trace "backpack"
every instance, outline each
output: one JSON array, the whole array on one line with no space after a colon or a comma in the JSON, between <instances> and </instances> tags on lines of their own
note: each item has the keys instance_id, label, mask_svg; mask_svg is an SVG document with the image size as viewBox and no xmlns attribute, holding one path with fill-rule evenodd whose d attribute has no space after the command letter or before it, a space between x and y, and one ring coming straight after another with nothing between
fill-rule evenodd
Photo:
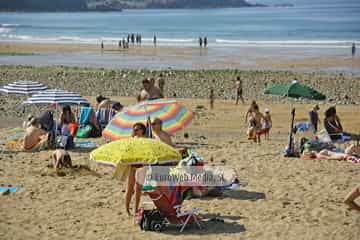
<instances>
[{"instance_id":1,"label":"backpack","mask_svg":"<svg viewBox=\"0 0 360 240\"><path fill-rule=\"evenodd\" d=\"M137 221L140 226L141 230L146 231L150 231L161 232L165 227L165 219L162 215L159 210L155 209L151 210L146 210L142 208L140 208L136 215L137 215Z\"/></svg>"}]
</instances>

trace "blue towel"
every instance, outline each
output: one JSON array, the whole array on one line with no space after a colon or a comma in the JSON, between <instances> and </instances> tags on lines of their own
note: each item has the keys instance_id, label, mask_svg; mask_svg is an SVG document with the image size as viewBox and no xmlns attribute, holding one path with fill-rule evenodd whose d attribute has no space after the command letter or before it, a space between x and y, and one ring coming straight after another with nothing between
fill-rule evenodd
<instances>
[{"instance_id":1,"label":"blue towel","mask_svg":"<svg viewBox=\"0 0 360 240\"><path fill-rule=\"evenodd\" d=\"M81 107L80 109L79 124L81 125L85 125L89 123L91 114L92 114L93 109L90 107Z\"/></svg>"},{"instance_id":2,"label":"blue towel","mask_svg":"<svg viewBox=\"0 0 360 240\"><path fill-rule=\"evenodd\" d=\"M309 130L312 126L312 124L308 122L299 122L297 123L296 124L296 129L297 127L298 131L303 132L305 132Z\"/></svg>"},{"instance_id":3,"label":"blue towel","mask_svg":"<svg viewBox=\"0 0 360 240\"><path fill-rule=\"evenodd\" d=\"M12 193L16 192L17 190L17 188L15 187L0 187L0 193L5 192L8 190Z\"/></svg>"}]
</instances>

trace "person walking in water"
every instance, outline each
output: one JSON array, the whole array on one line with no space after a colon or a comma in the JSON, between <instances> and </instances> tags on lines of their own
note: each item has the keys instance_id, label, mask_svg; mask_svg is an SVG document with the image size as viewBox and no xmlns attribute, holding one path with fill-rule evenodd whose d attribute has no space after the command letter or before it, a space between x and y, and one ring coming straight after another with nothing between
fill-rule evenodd
<instances>
[{"instance_id":1,"label":"person walking in water","mask_svg":"<svg viewBox=\"0 0 360 240\"><path fill-rule=\"evenodd\" d=\"M354 57L356 53L356 48L355 41L352 45L352 57Z\"/></svg>"},{"instance_id":2,"label":"person walking in water","mask_svg":"<svg viewBox=\"0 0 360 240\"><path fill-rule=\"evenodd\" d=\"M155 34L154 33L153 42L153 43L156 48L157 42L157 38Z\"/></svg>"},{"instance_id":3,"label":"person walking in water","mask_svg":"<svg viewBox=\"0 0 360 240\"><path fill-rule=\"evenodd\" d=\"M235 103L237 106L240 98L242 102L244 105L244 100L242 94L243 91L242 86L242 81L240 77L238 76L235 84L236 92L236 103Z\"/></svg>"},{"instance_id":4,"label":"person walking in water","mask_svg":"<svg viewBox=\"0 0 360 240\"><path fill-rule=\"evenodd\" d=\"M200 36L199 39L199 44L200 48L202 48L203 42L202 38Z\"/></svg>"},{"instance_id":5,"label":"person walking in water","mask_svg":"<svg viewBox=\"0 0 360 240\"><path fill-rule=\"evenodd\" d=\"M208 43L208 40L206 36L204 38L204 48L206 48Z\"/></svg>"},{"instance_id":6,"label":"person walking in water","mask_svg":"<svg viewBox=\"0 0 360 240\"><path fill-rule=\"evenodd\" d=\"M104 44L102 40L101 45L101 50L104 50Z\"/></svg>"}]
</instances>

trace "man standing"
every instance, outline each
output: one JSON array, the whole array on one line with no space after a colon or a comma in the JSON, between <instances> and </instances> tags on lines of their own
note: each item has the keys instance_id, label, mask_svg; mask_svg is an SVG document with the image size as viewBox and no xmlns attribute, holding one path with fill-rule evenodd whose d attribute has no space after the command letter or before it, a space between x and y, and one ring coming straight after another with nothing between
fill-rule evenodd
<instances>
[{"instance_id":1,"label":"man standing","mask_svg":"<svg viewBox=\"0 0 360 240\"><path fill-rule=\"evenodd\" d=\"M163 77L163 75L164 74L160 73L158 81L158 85L160 89L164 96L164 92L165 80Z\"/></svg>"},{"instance_id":2,"label":"man standing","mask_svg":"<svg viewBox=\"0 0 360 240\"><path fill-rule=\"evenodd\" d=\"M311 111L309 113L310 121L313 127L313 131L315 135L316 134L318 130L318 124L320 121L318 115L318 110L320 110L319 106L317 105L315 105Z\"/></svg>"},{"instance_id":3,"label":"man standing","mask_svg":"<svg viewBox=\"0 0 360 240\"><path fill-rule=\"evenodd\" d=\"M156 47L157 43L157 39L156 35L154 35L153 40L154 47Z\"/></svg>"},{"instance_id":4,"label":"man standing","mask_svg":"<svg viewBox=\"0 0 360 240\"><path fill-rule=\"evenodd\" d=\"M244 100L242 94L242 81L240 77L237 77L235 88L236 88L236 105L238 105L239 98L240 100L241 98L241 100L244 105Z\"/></svg>"},{"instance_id":5,"label":"man standing","mask_svg":"<svg viewBox=\"0 0 360 240\"><path fill-rule=\"evenodd\" d=\"M352 57L354 57L356 53L356 50L355 41L352 45Z\"/></svg>"}]
</instances>

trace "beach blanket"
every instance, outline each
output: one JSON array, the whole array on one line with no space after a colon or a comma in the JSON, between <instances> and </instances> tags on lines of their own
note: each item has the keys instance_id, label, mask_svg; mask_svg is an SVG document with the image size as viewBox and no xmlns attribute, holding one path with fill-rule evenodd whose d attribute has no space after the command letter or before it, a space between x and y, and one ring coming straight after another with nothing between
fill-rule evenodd
<instances>
[{"instance_id":1,"label":"beach blanket","mask_svg":"<svg viewBox=\"0 0 360 240\"><path fill-rule=\"evenodd\" d=\"M0 187L0 193L2 193L8 191L8 190L12 193L16 192L17 190L17 188L15 187Z\"/></svg>"},{"instance_id":2,"label":"beach blanket","mask_svg":"<svg viewBox=\"0 0 360 240\"><path fill-rule=\"evenodd\" d=\"M295 124L296 127L299 132L305 132L311 129L312 128L312 124L308 122L299 122Z\"/></svg>"},{"instance_id":3,"label":"beach blanket","mask_svg":"<svg viewBox=\"0 0 360 240\"><path fill-rule=\"evenodd\" d=\"M82 141L80 142L75 142L75 148L81 148L90 149L98 147L98 144L94 142L90 141Z\"/></svg>"}]
</instances>

